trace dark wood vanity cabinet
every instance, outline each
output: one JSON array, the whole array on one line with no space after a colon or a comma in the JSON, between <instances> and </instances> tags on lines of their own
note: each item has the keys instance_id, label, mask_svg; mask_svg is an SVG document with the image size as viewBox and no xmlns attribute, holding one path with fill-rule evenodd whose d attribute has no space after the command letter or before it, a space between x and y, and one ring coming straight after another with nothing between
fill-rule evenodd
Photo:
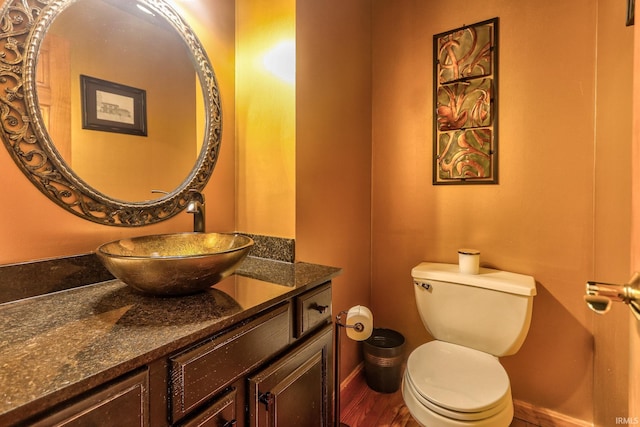
<instances>
[{"instance_id":1,"label":"dark wood vanity cabinet","mask_svg":"<svg viewBox=\"0 0 640 427\"><path fill-rule=\"evenodd\" d=\"M179 426L249 426L254 427L329 426L332 415L331 397L333 392L333 327L331 321L331 287L330 283L302 294L241 326L170 358L171 404L170 417Z\"/></svg>"},{"instance_id":2,"label":"dark wood vanity cabinet","mask_svg":"<svg viewBox=\"0 0 640 427\"><path fill-rule=\"evenodd\" d=\"M333 366L333 326L331 320L331 282L279 302L255 315L166 357L162 358L54 408L27 425L157 427L175 426L190 427L213 427L250 426L254 427L329 426L332 420Z\"/></svg>"}]
</instances>

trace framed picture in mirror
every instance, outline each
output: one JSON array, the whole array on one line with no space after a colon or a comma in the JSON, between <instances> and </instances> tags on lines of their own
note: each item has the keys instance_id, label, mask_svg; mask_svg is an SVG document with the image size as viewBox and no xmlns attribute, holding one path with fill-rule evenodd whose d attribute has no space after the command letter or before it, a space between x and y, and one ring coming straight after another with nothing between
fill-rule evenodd
<instances>
[{"instance_id":1,"label":"framed picture in mirror","mask_svg":"<svg viewBox=\"0 0 640 427\"><path fill-rule=\"evenodd\" d=\"M82 102L82 123L83 129L120 133L143 136L147 136L146 97L146 91L144 90L80 74L80 83Z\"/></svg>"},{"instance_id":2,"label":"framed picture in mirror","mask_svg":"<svg viewBox=\"0 0 640 427\"><path fill-rule=\"evenodd\" d=\"M434 35L433 39L434 59L434 101L433 184L498 184L498 157L497 153L498 137L498 18L492 19Z\"/></svg>"}]
</instances>

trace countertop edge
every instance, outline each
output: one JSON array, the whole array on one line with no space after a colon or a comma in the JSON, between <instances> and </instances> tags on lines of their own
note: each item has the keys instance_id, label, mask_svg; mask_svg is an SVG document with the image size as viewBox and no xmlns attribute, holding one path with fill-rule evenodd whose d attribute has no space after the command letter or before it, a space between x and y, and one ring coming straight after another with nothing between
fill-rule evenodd
<instances>
[{"instance_id":1,"label":"countertop edge","mask_svg":"<svg viewBox=\"0 0 640 427\"><path fill-rule=\"evenodd\" d=\"M238 270L237 275L291 287L290 291L257 305L225 317L214 323L203 327L160 346L148 350L133 358L103 369L99 368L79 380L61 386L51 393L30 397L30 399L7 409L0 414L0 424L9 425L40 415L47 409L79 396L95 387L112 381L137 369L141 369L156 361L197 343L202 340L225 330L236 324L247 321L267 309L274 308L285 301L315 287L332 280L343 272L340 268L302 262L290 263L252 257L248 257ZM120 281L115 279L86 286L112 285ZM64 295L71 291L82 292L79 288L75 288L55 293L59 295ZM9 303L2 306L10 306L15 303Z\"/></svg>"}]
</instances>

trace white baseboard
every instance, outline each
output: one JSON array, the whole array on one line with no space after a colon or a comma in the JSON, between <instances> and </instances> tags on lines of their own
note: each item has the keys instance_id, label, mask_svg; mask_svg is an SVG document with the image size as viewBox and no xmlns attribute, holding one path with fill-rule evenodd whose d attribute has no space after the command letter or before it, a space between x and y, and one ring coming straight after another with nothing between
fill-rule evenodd
<instances>
[{"instance_id":1,"label":"white baseboard","mask_svg":"<svg viewBox=\"0 0 640 427\"><path fill-rule=\"evenodd\" d=\"M364 366L364 362L360 362L356 367L345 379L341 382L340 387L341 392L347 388L350 384L353 379L362 374L363 375L362 370L363 372Z\"/></svg>"},{"instance_id":2,"label":"white baseboard","mask_svg":"<svg viewBox=\"0 0 640 427\"><path fill-rule=\"evenodd\" d=\"M552 410L536 406L529 403L518 400L514 400L514 418L525 421L536 426L545 427L593 427L592 423L588 422L568 416Z\"/></svg>"}]
</instances>

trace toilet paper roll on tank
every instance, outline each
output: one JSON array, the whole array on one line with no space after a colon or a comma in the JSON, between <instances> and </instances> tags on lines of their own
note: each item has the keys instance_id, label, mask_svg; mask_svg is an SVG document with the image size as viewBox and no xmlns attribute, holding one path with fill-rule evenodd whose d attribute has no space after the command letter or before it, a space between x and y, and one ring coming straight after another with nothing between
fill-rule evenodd
<instances>
[{"instance_id":1,"label":"toilet paper roll on tank","mask_svg":"<svg viewBox=\"0 0 640 427\"><path fill-rule=\"evenodd\" d=\"M345 321L346 330L346 334L350 339L358 341L363 341L369 338L373 331L373 316L369 308L359 305L350 308L347 313Z\"/></svg>"},{"instance_id":2,"label":"toilet paper roll on tank","mask_svg":"<svg viewBox=\"0 0 640 427\"><path fill-rule=\"evenodd\" d=\"M458 250L459 262L459 271L464 274L470 274L475 275L479 274L480 266L480 251L476 249L467 248L463 248Z\"/></svg>"}]
</instances>

